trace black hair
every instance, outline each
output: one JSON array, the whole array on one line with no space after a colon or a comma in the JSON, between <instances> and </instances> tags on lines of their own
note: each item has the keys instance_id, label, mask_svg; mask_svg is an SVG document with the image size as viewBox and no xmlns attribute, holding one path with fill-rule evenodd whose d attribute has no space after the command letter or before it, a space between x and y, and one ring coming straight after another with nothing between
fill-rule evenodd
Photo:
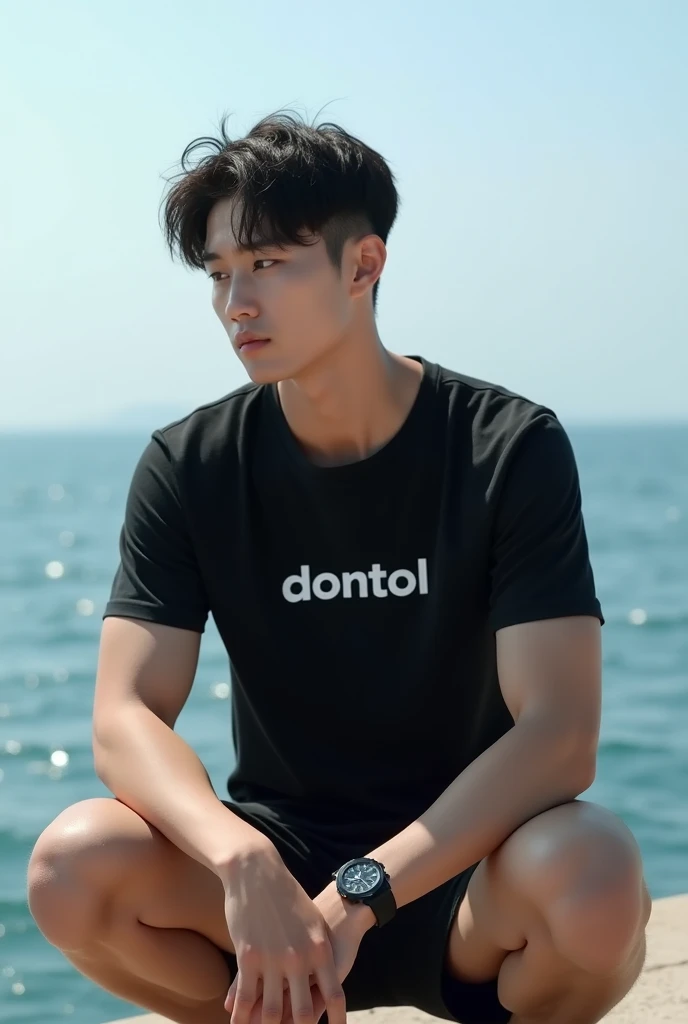
<instances>
[{"instance_id":1,"label":"black hair","mask_svg":"<svg viewBox=\"0 0 688 1024\"><path fill-rule=\"evenodd\" d=\"M182 153L179 172L163 201L164 218L162 227L172 258L176 253L187 266L202 269L208 215L217 200L233 196L240 200L241 214L236 240L239 246L248 250L269 242L278 246L314 244L306 235L323 237L330 262L339 270L345 241L374 233L386 243L400 204L393 174L383 156L334 123L309 125L300 116L280 110L260 120L244 138L232 140L226 130L227 115L222 116L218 137L201 137L191 142ZM204 147L211 151L191 166L190 157ZM376 307L379 279L373 287L373 308Z\"/></svg>"}]
</instances>

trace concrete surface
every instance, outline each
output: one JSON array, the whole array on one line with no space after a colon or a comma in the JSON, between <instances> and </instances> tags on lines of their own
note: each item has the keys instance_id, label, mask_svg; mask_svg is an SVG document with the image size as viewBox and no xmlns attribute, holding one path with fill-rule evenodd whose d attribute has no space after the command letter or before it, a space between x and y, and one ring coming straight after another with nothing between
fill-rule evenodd
<instances>
[{"instance_id":1,"label":"concrete surface","mask_svg":"<svg viewBox=\"0 0 688 1024\"><path fill-rule=\"evenodd\" d=\"M648 954L643 974L629 994L605 1019L610 1024L688 1024L688 894L655 901L648 929ZM372 1010L350 1013L347 1019L354 1024L432 1024L439 1020L413 1008L383 1007ZM167 1018L149 1014L116 1021L110 1024L170 1024Z\"/></svg>"}]
</instances>

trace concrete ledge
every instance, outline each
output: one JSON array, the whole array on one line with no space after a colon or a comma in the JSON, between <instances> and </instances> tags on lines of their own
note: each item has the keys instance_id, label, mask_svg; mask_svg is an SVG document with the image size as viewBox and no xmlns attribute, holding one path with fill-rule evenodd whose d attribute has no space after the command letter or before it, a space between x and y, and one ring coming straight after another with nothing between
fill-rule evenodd
<instances>
[{"instance_id":1,"label":"concrete ledge","mask_svg":"<svg viewBox=\"0 0 688 1024\"><path fill-rule=\"evenodd\" d=\"M644 972L631 992L605 1019L610 1024L684 1024L688 1021L688 894L655 901L648 929L648 953ZM372 1010L350 1013L347 1018L356 1024L363 1024L364 1019L370 1024L432 1024L439 1020L413 1008L383 1007ZM169 1020L158 1015L147 1014L117 1021L110 1024L172 1024Z\"/></svg>"}]
</instances>

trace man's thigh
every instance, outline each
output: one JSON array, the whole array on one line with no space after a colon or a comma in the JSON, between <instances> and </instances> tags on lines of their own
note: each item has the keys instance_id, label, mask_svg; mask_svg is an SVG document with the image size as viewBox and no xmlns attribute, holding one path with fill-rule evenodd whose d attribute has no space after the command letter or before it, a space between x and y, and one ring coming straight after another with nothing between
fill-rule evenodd
<instances>
[{"instance_id":1,"label":"man's thigh","mask_svg":"<svg viewBox=\"0 0 688 1024\"><path fill-rule=\"evenodd\" d=\"M574 800L540 813L513 832L502 845L477 866L450 930L447 965L450 974L465 983L487 983L498 977L497 991L507 1004L529 1019L545 1004L586 996L591 1006L615 1005L633 983L643 959L644 929L651 908L637 843L625 824L608 810L587 801ZM581 1014L570 1011L567 1019Z\"/></svg>"},{"instance_id":2,"label":"man's thigh","mask_svg":"<svg viewBox=\"0 0 688 1024\"><path fill-rule=\"evenodd\" d=\"M222 948L231 948L224 915L222 882L211 871L179 850L158 830L122 802L108 797L84 800L63 810L37 839L28 867L28 886L31 909L47 939L62 949L84 949L104 938L103 930L110 932L128 919L163 928L188 928L203 935Z\"/></svg>"}]
</instances>

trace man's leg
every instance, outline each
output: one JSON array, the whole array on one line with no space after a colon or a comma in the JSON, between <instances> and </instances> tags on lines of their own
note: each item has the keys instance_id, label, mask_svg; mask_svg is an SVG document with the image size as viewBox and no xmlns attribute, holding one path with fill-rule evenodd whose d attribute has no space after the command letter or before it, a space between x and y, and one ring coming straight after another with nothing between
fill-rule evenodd
<instances>
[{"instance_id":1,"label":"man's leg","mask_svg":"<svg viewBox=\"0 0 688 1024\"><path fill-rule=\"evenodd\" d=\"M185 855L135 812L113 798L87 800L65 810L39 837L28 868L29 907L41 931L83 974L117 996L183 1024L227 1024L228 1015L222 1006L232 978L222 951L233 952L224 917L224 890L218 878L202 865Z\"/></svg>"},{"instance_id":2,"label":"man's leg","mask_svg":"<svg viewBox=\"0 0 688 1024\"><path fill-rule=\"evenodd\" d=\"M645 929L651 910L651 901L644 882L640 855L636 842L624 823L610 812L586 801L574 801L544 812L520 827L475 870L451 932L446 965L453 976L473 983L497 977L499 1001L512 1013L512 1024L595 1024L630 991L641 971L645 955Z\"/></svg>"}]
</instances>

